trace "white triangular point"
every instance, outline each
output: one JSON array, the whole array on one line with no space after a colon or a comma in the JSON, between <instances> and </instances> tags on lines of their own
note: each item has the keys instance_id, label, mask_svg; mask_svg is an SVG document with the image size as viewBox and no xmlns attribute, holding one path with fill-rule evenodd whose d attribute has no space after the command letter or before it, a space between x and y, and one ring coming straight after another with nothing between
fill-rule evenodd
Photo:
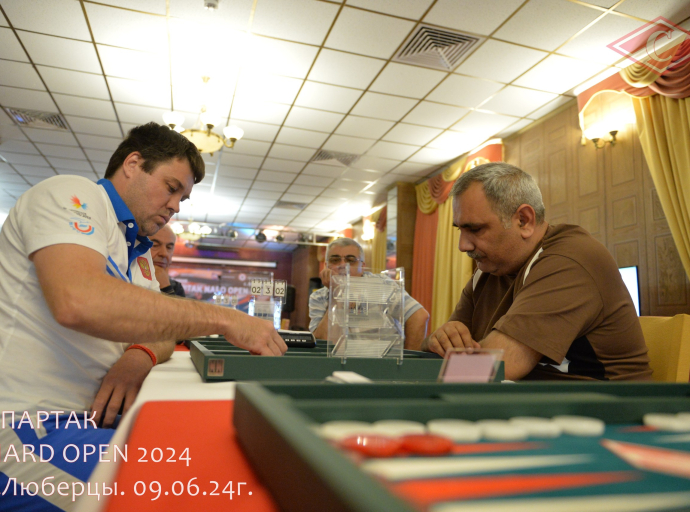
<instances>
[{"instance_id":1,"label":"white triangular point","mask_svg":"<svg viewBox=\"0 0 690 512\"><path fill-rule=\"evenodd\" d=\"M441 504L431 507L429 512L579 512L649 512L669 510L674 510L690 506L690 493L664 493L642 494L612 495L581 497L494 500L488 501L470 501Z\"/></svg>"},{"instance_id":2,"label":"white triangular point","mask_svg":"<svg viewBox=\"0 0 690 512\"><path fill-rule=\"evenodd\" d=\"M369 460L362 464L362 468L366 471L391 481L475 474L506 471L543 467L589 463L593 458L588 455L559 455L557 456L529 456L507 457L465 457L449 458L425 457L400 459L381 459Z\"/></svg>"},{"instance_id":3,"label":"white triangular point","mask_svg":"<svg viewBox=\"0 0 690 512\"><path fill-rule=\"evenodd\" d=\"M658 472L686 478L690 478L690 453L662 448L660 448L604 439L600 442L604 447L636 468L645 470Z\"/></svg>"}]
</instances>

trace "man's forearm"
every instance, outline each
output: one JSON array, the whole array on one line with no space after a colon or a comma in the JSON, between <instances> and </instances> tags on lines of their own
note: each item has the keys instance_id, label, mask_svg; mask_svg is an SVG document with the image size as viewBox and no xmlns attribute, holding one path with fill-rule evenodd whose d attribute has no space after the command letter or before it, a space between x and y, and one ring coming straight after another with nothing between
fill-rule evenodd
<instances>
[{"instance_id":1,"label":"man's forearm","mask_svg":"<svg viewBox=\"0 0 690 512\"><path fill-rule=\"evenodd\" d=\"M155 342L139 343L144 346L145 346L151 350L154 354L156 358L158 364L167 361L171 356L174 350L176 343L175 341L158 341L160 342Z\"/></svg>"},{"instance_id":2,"label":"man's forearm","mask_svg":"<svg viewBox=\"0 0 690 512\"><path fill-rule=\"evenodd\" d=\"M77 286L69 291L69 307L72 311L65 316L70 319L65 326L90 335L113 341L135 343L160 342L218 333L231 313L229 309L219 311L221 307L201 302L180 300L166 295L132 285L106 275L91 278L101 282L91 282L89 286ZM238 316L243 313L235 312Z\"/></svg>"},{"instance_id":3,"label":"man's forearm","mask_svg":"<svg viewBox=\"0 0 690 512\"><path fill-rule=\"evenodd\" d=\"M328 333L328 327L329 323L328 314L328 310L327 308L317 327L313 333L315 338L320 339L327 339Z\"/></svg>"}]
</instances>

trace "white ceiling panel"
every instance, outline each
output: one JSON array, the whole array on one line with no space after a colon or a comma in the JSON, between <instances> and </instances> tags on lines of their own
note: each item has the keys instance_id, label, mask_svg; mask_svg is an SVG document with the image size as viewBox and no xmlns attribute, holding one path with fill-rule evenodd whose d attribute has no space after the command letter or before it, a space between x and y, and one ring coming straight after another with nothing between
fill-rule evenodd
<instances>
[{"instance_id":1,"label":"white ceiling panel","mask_svg":"<svg viewBox=\"0 0 690 512\"><path fill-rule=\"evenodd\" d=\"M263 158L255 156L248 155L244 155L232 152L226 152L224 151L221 156L221 163L227 166L235 166L251 168L258 168L263 160Z\"/></svg>"},{"instance_id":2,"label":"white ceiling panel","mask_svg":"<svg viewBox=\"0 0 690 512\"><path fill-rule=\"evenodd\" d=\"M105 74L112 77L126 78L138 80L166 81L170 81L170 66L167 58L161 58L160 54L114 47L98 44L98 51Z\"/></svg>"},{"instance_id":3,"label":"white ceiling panel","mask_svg":"<svg viewBox=\"0 0 690 512\"><path fill-rule=\"evenodd\" d=\"M428 8L433 2L433 0L348 0L347 5L352 6L361 7L365 9L393 15L410 19L418 20L426 12Z\"/></svg>"},{"instance_id":4,"label":"white ceiling panel","mask_svg":"<svg viewBox=\"0 0 690 512\"><path fill-rule=\"evenodd\" d=\"M1 12L0 14L0 25L5 26L9 25L8 24L7 21L5 17Z\"/></svg>"},{"instance_id":5,"label":"white ceiling panel","mask_svg":"<svg viewBox=\"0 0 690 512\"><path fill-rule=\"evenodd\" d=\"M108 151L93 149L85 149L84 151L89 159L93 163L108 163L112 155L112 151Z\"/></svg>"},{"instance_id":6,"label":"white ceiling panel","mask_svg":"<svg viewBox=\"0 0 690 512\"><path fill-rule=\"evenodd\" d=\"M661 15L675 23L679 23L687 18L690 14L690 4L683 0L628 0L617 7L615 10L624 13L639 17L649 21Z\"/></svg>"},{"instance_id":7,"label":"white ceiling panel","mask_svg":"<svg viewBox=\"0 0 690 512\"><path fill-rule=\"evenodd\" d=\"M5 140L3 136L3 130L0 130L0 154L4 154L8 152L13 153L38 154L38 151L32 143L18 140Z\"/></svg>"},{"instance_id":8,"label":"white ceiling panel","mask_svg":"<svg viewBox=\"0 0 690 512\"><path fill-rule=\"evenodd\" d=\"M291 202L306 203L310 202L314 197L309 195L303 194L296 194L287 192L282 196L282 200Z\"/></svg>"},{"instance_id":9,"label":"white ceiling panel","mask_svg":"<svg viewBox=\"0 0 690 512\"><path fill-rule=\"evenodd\" d=\"M79 3L71 0L32 0L31 5L28 9L24 0L3 0L2 6L15 28L19 29L65 37L90 41L90 35Z\"/></svg>"},{"instance_id":10,"label":"white ceiling panel","mask_svg":"<svg viewBox=\"0 0 690 512\"><path fill-rule=\"evenodd\" d=\"M4 153L5 160L11 164L17 164L35 166L50 166L49 162L43 156L39 155L20 154L8 153Z\"/></svg>"},{"instance_id":11,"label":"white ceiling panel","mask_svg":"<svg viewBox=\"0 0 690 512\"><path fill-rule=\"evenodd\" d=\"M535 120L539 119L544 116L563 105L570 102L574 102L574 98L569 96L558 96L557 98L542 107L531 113L527 117L527 118Z\"/></svg>"},{"instance_id":12,"label":"white ceiling panel","mask_svg":"<svg viewBox=\"0 0 690 512\"><path fill-rule=\"evenodd\" d=\"M427 164L418 163L410 162L404 162L395 168L394 171L395 174L410 175L414 175L420 177L429 175L436 167L431 167Z\"/></svg>"},{"instance_id":13,"label":"white ceiling panel","mask_svg":"<svg viewBox=\"0 0 690 512\"><path fill-rule=\"evenodd\" d=\"M39 143L36 145L43 155L50 157L54 157L74 159L81 159L83 162L84 154L81 148L70 146L55 145Z\"/></svg>"},{"instance_id":14,"label":"white ceiling panel","mask_svg":"<svg viewBox=\"0 0 690 512\"><path fill-rule=\"evenodd\" d=\"M75 133L80 133L118 138L118 137L122 137L119 124L112 121L99 120L72 116L66 116L66 119Z\"/></svg>"},{"instance_id":15,"label":"white ceiling panel","mask_svg":"<svg viewBox=\"0 0 690 512\"><path fill-rule=\"evenodd\" d=\"M262 168L268 170L272 170L282 172L287 172L295 174L300 172L304 167L306 163L299 161L290 160L271 158L267 158L263 163Z\"/></svg>"},{"instance_id":16,"label":"white ceiling panel","mask_svg":"<svg viewBox=\"0 0 690 512\"><path fill-rule=\"evenodd\" d=\"M397 121L410 111L410 110L417 102L417 100L395 96L391 96L372 92L366 92L354 108L351 113L362 116Z\"/></svg>"},{"instance_id":17,"label":"white ceiling panel","mask_svg":"<svg viewBox=\"0 0 690 512\"><path fill-rule=\"evenodd\" d=\"M516 78L548 55L546 52L490 39L483 44L456 69L456 73L507 83Z\"/></svg>"},{"instance_id":18,"label":"white ceiling panel","mask_svg":"<svg viewBox=\"0 0 690 512\"><path fill-rule=\"evenodd\" d=\"M440 134L443 130L435 128L431 128L407 124L399 123L384 136L383 140L408 144L413 144L419 146L425 145L434 138Z\"/></svg>"},{"instance_id":19,"label":"white ceiling panel","mask_svg":"<svg viewBox=\"0 0 690 512\"><path fill-rule=\"evenodd\" d=\"M262 200L278 200L282 196L282 192L268 191L252 189L247 193L247 198L257 199Z\"/></svg>"},{"instance_id":20,"label":"white ceiling panel","mask_svg":"<svg viewBox=\"0 0 690 512\"><path fill-rule=\"evenodd\" d=\"M298 78L305 78L311 67L318 51L317 47L286 41L277 40L259 36L255 36L252 40L251 60L247 61L247 67L259 70L269 70L273 73L279 75Z\"/></svg>"},{"instance_id":21,"label":"white ceiling panel","mask_svg":"<svg viewBox=\"0 0 690 512\"><path fill-rule=\"evenodd\" d=\"M114 121L117 120L112 102L102 100L83 98L59 94L52 94L55 100L63 114L94 118Z\"/></svg>"},{"instance_id":22,"label":"white ceiling panel","mask_svg":"<svg viewBox=\"0 0 690 512\"><path fill-rule=\"evenodd\" d=\"M483 101L503 87L502 84L470 77L455 75L451 75L430 94L427 99L447 104L471 108L476 107Z\"/></svg>"},{"instance_id":23,"label":"white ceiling panel","mask_svg":"<svg viewBox=\"0 0 690 512\"><path fill-rule=\"evenodd\" d=\"M77 146L78 144L73 134L69 132L48 129L28 128L24 128L25 135L33 142L42 142L55 144L59 144L67 146Z\"/></svg>"},{"instance_id":24,"label":"white ceiling panel","mask_svg":"<svg viewBox=\"0 0 690 512\"><path fill-rule=\"evenodd\" d=\"M341 176L341 178L351 180L363 182L372 182L380 179L384 173L371 170L358 169L354 168L347 168Z\"/></svg>"},{"instance_id":25,"label":"white ceiling panel","mask_svg":"<svg viewBox=\"0 0 690 512\"><path fill-rule=\"evenodd\" d=\"M321 45L338 11L338 6L331 4L309 0L291 0L287 3L283 0L262 0L257 6L253 21L252 31L258 34L310 44Z\"/></svg>"},{"instance_id":26,"label":"white ceiling panel","mask_svg":"<svg viewBox=\"0 0 690 512\"><path fill-rule=\"evenodd\" d=\"M343 113L347 113L361 96L363 91L344 87L306 81L294 105Z\"/></svg>"},{"instance_id":27,"label":"white ceiling panel","mask_svg":"<svg viewBox=\"0 0 690 512\"><path fill-rule=\"evenodd\" d=\"M228 198L233 199L238 201L245 197L247 193L247 189L238 188L234 187L224 187L216 186L214 193L219 196Z\"/></svg>"},{"instance_id":28,"label":"white ceiling panel","mask_svg":"<svg viewBox=\"0 0 690 512\"><path fill-rule=\"evenodd\" d=\"M88 3L85 4L90 26L96 43L101 43L119 47L153 52L159 54L163 57L167 57L168 45L168 37L166 20L164 16L157 16Z\"/></svg>"},{"instance_id":29,"label":"white ceiling panel","mask_svg":"<svg viewBox=\"0 0 690 512\"><path fill-rule=\"evenodd\" d=\"M289 105L263 102L243 102L233 105L232 113L232 117L241 120L280 125L283 121L290 108Z\"/></svg>"},{"instance_id":30,"label":"white ceiling panel","mask_svg":"<svg viewBox=\"0 0 690 512\"><path fill-rule=\"evenodd\" d=\"M219 175L216 181L216 186L228 188L229 187L247 190L251 185L253 180L240 179L227 176L221 176Z\"/></svg>"},{"instance_id":31,"label":"white ceiling panel","mask_svg":"<svg viewBox=\"0 0 690 512\"><path fill-rule=\"evenodd\" d=\"M453 126L453 130L461 131L467 133L485 134L487 136L491 135L511 124L518 120L517 118L503 115L475 111L470 113L460 121Z\"/></svg>"},{"instance_id":32,"label":"white ceiling panel","mask_svg":"<svg viewBox=\"0 0 690 512\"><path fill-rule=\"evenodd\" d=\"M423 101L416 106L402 121L406 123L441 128L447 128L459 120L464 115L470 111L466 108L454 107L431 102Z\"/></svg>"},{"instance_id":33,"label":"white ceiling panel","mask_svg":"<svg viewBox=\"0 0 690 512\"><path fill-rule=\"evenodd\" d=\"M404 144L380 141L373 146L367 153L368 156L377 156L385 158L404 160L410 156L419 149L419 146L415 146Z\"/></svg>"},{"instance_id":34,"label":"white ceiling panel","mask_svg":"<svg viewBox=\"0 0 690 512\"><path fill-rule=\"evenodd\" d=\"M362 169L380 172L387 172L389 171L399 164L401 159L378 158L373 156L366 155L361 157L355 162L351 166L358 169Z\"/></svg>"},{"instance_id":35,"label":"white ceiling panel","mask_svg":"<svg viewBox=\"0 0 690 512\"><path fill-rule=\"evenodd\" d=\"M338 135L332 135L324 145L322 149L355 154L362 154L368 150L376 141L373 139L367 139Z\"/></svg>"},{"instance_id":36,"label":"white ceiling panel","mask_svg":"<svg viewBox=\"0 0 690 512\"><path fill-rule=\"evenodd\" d=\"M299 79L274 75L263 73L252 72L242 74L238 82L234 100L236 103L264 101L289 104L293 103L304 81Z\"/></svg>"},{"instance_id":37,"label":"white ceiling panel","mask_svg":"<svg viewBox=\"0 0 690 512\"><path fill-rule=\"evenodd\" d=\"M475 146L471 145L469 147L457 146L457 149L452 150L440 149L429 147L424 148L417 152L410 158L410 162L422 163L430 165L441 164L451 161L470 149Z\"/></svg>"},{"instance_id":38,"label":"white ceiling panel","mask_svg":"<svg viewBox=\"0 0 690 512\"><path fill-rule=\"evenodd\" d=\"M414 98L422 98L446 76L446 72L428 69L421 67L391 62L385 68L370 87L372 91Z\"/></svg>"},{"instance_id":39,"label":"white ceiling panel","mask_svg":"<svg viewBox=\"0 0 690 512\"><path fill-rule=\"evenodd\" d=\"M166 12L166 4L165 0L100 0L100 3L125 8L132 10L141 11L155 14L164 15Z\"/></svg>"},{"instance_id":40,"label":"white ceiling panel","mask_svg":"<svg viewBox=\"0 0 690 512\"><path fill-rule=\"evenodd\" d=\"M151 106L169 109L171 92L170 83L160 82L144 82L127 79L108 77L107 79L113 100L117 102L126 103L137 105Z\"/></svg>"},{"instance_id":41,"label":"white ceiling panel","mask_svg":"<svg viewBox=\"0 0 690 512\"><path fill-rule=\"evenodd\" d=\"M565 0L530 0L504 25L494 34L496 38L548 51L553 51L575 33L602 14L602 12ZM525 31L526 26L531 28Z\"/></svg>"},{"instance_id":42,"label":"white ceiling panel","mask_svg":"<svg viewBox=\"0 0 690 512\"><path fill-rule=\"evenodd\" d=\"M294 183L300 185L315 186L326 187L332 184L334 178L326 177L322 177L302 174L296 178Z\"/></svg>"},{"instance_id":43,"label":"white ceiling panel","mask_svg":"<svg viewBox=\"0 0 690 512\"><path fill-rule=\"evenodd\" d=\"M7 107L31 109L52 112L56 111L55 105L47 92L43 92L31 90L0 86L0 104Z\"/></svg>"},{"instance_id":44,"label":"white ceiling panel","mask_svg":"<svg viewBox=\"0 0 690 512\"><path fill-rule=\"evenodd\" d=\"M450 130L445 132L430 143L427 148L420 151L421 154L428 149L435 149L446 153L444 161L460 155L478 145L482 143L488 137L485 132L480 132L466 133ZM443 155L433 152L429 153L443 159ZM425 163L425 160L420 160L414 158L410 160Z\"/></svg>"},{"instance_id":45,"label":"white ceiling panel","mask_svg":"<svg viewBox=\"0 0 690 512\"><path fill-rule=\"evenodd\" d=\"M244 138L254 140L272 142L281 127L275 125L248 121L239 119L233 117L229 124L235 125L243 129L245 133Z\"/></svg>"},{"instance_id":46,"label":"white ceiling panel","mask_svg":"<svg viewBox=\"0 0 690 512\"><path fill-rule=\"evenodd\" d=\"M81 134L77 134L76 136L83 148L114 151L121 141L121 139Z\"/></svg>"},{"instance_id":47,"label":"white ceiling panel","mask_svg":"<svg viewBox=\"0 0 690 512\"><path fill-rule=\"evenodd\" d=\"M280 183L284 183L288 184L292 182L296 176L295 174L289 173L261 170L257 176L257 180L262 181L270 181Z\"/></svg>"},{"instance_id":48,"label":"white ceiling panel","mask_svg":"<svg viewBox=\"0 0 690 512\"><path fill-rule=\"evenodd\" d=\"M296 146L300 146L314 148L320 147L328 137L327 133L313 131L287 127L282 127L276 139L276 143L288 144Z\"/></svg>"},{"instance_id":49,"label":"white ceiling panel","mask_svg":"<svg viewBox=\"0 0 690 512\"><path fill-rule=\"evenodd\" d=\"M25 62L29 62L21 45L10 28L0 28L0 59L5 59Z\"/></svg>"},{"instance_id":50,"label":"white ceiling panel","mask_svg":"<svg viewBox=\"0 0 690 512\"><path fill-rule=\"evenodd\" d=\"M63 169L65 170L79 172L77 171L92 172L92 167L87 161L54 157L47 157L47 159L53 167L57 169L62 174L64 174Z\"/></svg>"},{"instance_id":51,"label":"white ceiling panel","mask_svg":"<svg viewBox=\"0 0 690 512\"><path fill-rule=\"evenodd\" d=\"M423 20L426 22L476 34L487 35L492 32L522 4L524 0L438 0Z\"/></svg>"},{"instance_id":52,"label":"white ceiling panel","mask_svg":"<svg viewBox=\"0 0 690 512\"><path fill-rule=\"evenodd\" d=\"M287 183L272 181L262 181L257 179L252 186L252 190L259 190L279 192L282 194L289 186L289 182Z\"/></svg>"},{"instance_id":53,"label":"white ceiling panel","mask_svg":"<svg viewBox=\"0 0 690 512\"><path fill-rule=\"evenodd\" d=\"M325 196L321 196L314 199L312 204L317 205L328 205L335 204L336 206L340 206L348 200L344 198L334 198Z\"/></svg>"},{"instance_id":54,"label":"white ceiling panel","mask_svg":"<svg viewBox=\"0 0 690 512\"><path fill-rule=\"evenodd\" d=\"M23 175L30 176L35 176L50 177L56 175L55 171L51 167L38 166L34 166L19 164L13 164L14 168Z\"/></svg>"},{"instance_id":55,"label":"white ceiling panel","mask_svg":"<svg viewBox=\"0 0 690 512\"><path fill-rule=\"evenodd\" d=\"M377 59L326 49L322 49L309 75L309 80L362 89L366 88L372 81L385 64L384 60Z\"/></svg>"},{"instance_id":56,"label":"white ceiling panel","mask_svg":"<svg viewBox=\"0 0 690 512\"><path fill-rule=\"evenodd\" d=\"M343 50L359 54L387 59L391 57L393 53L404 40L414 26L413 22L356 9L350 8L346 6L341 12L327 39L325 46L329 48Z\"/></svg>"},{"instance_id":57,"label":"white ceiling panel","mask_svg":"<svg viewBox=\"0 0 690 512\"><path fill-rule=\"evenodd\" d=\"M336 178L342 174L345 169L345 167L324 165L315 163L310 163L303 169L303 174L310 175L314 175L323 177Z\"/></svg>"},{"instance_id":58,"label":"white ceiling panel","mask_svg":"<svg viewBox=\"0 0 690 512\"><path fill-rule=\"evenodd\" d=\"M49 90L54 93L63 93L75 96L89 97L104 100L111 100L104 77L99 74L93 74L55 68L44 66L37 66L39 72Z\"/></svg>"},{"instance_id":59,"label":"white ceiling panel","mask_svg":"<svg viewBox=\"0 0 690 512\"><path fill-rule=\"evenodd\" d=\"M394 124L394 122L384 120L348 115L337 128L335 133L339 134L363 137L373 139L377 139L383 136Z\"/></svg>"},{"instance_id":60,"label":"white ceiling panel","mask_svg":"<svg viewBox=\"0 0 690 512\"><path fill-rule=\"evenodd\" d=\"M593 62L555 55L551 55L514 82L517 85L557 93L564 93L601 71L606 65Z\"/></svg>"},{"instance_id":61,"label":"white ceiling panel","mask_svg":"<svg viewBox=\"0 0 690 512\"><path fill-rule=\"evenodd\" d=\"M39 34L24 32L18 32L19 36L35 64L41 64L68 69L93 73L101 73L101 68L93 44L85 42L71 40Z\"/></svg>"},{"instance_id":62,"label":"white ceiling panel","mask_svg":"<svg viewBox=\"0 0 690 512\"><path fill-rule=\"evenodd\" d=\"M269 153L270 157L274 158L299 161L300 162L305 162L314 156L314 149L310 148L305 148L279 144L274 144Z\"/></svg>"},{"instance_id":63,"label":"white ceiling panel","mask_svg":"<svg viewBox=\"0 0 690 512\"><path fill-rule=\"evenodd\" d=\"M304 185L294 184L288 188L286 192L288 194L304 194L313 196L317 195L325 189L325 187L320 187Z\"/></svg>"},{"instance_id":64,"label":"white ceiling panel","mask_svg":"<svg viewBox=\"0 0 690 512\"><path fill-rule=\"evenodd\" d=\"M219 177L222 173L222 175L252 180L255 178L258 171L257 169L245 168L240 167L236 166L227 166L221 165L220 168ZM212 179L212 173L215 169L215 165L211 168L207 167L207 177L211 183Z\"/></svg>"},{"instance_id":65,"label":"white ceiling panel","mask_svg":"<svg viewBox=\"0 0 690 512\"><path fill-rule=\"evenodd\" d=\"M30 185L35 185L48 178L46 177L38 177L28 176L24 176L24 179L29 182Z\"/></svg>"},{"instance_id":66,"label":"white ceiling panel","mask_svg":"<svg viewBox=\"0 0 690 512\"><path fill-rule=\"evenodd\" d=\"M488 110L498 113L521 117L526 115L556 98L556 94L513 86L508 86L500 91L492 98L487 102L482 105L482 109Z\"/></svg>"},{"instance_id":67,"label":"white ceiling panel","mask_svg":"<svg viewBox=\"0 0 690 512\"><path fill-rule=\"evenodd\" d=\"M329 132L333 131L344 116L341 114L316 110L294 106L285 121L285 125L298 128L309 129L320 131Z\"/></svg>"},{"instance_id":68,"label":"white ceiling panel","mask_svg":"<svg viewBox=\"0 0 690 512\"><path fill-rule=\"evenodd\" d=\"M609 14L559 49L558 53L577 58L607 64L612 64L620 59L621 55L606 46L640 27L640 21Z\"/></svg>"},{"instance_id":69,"label":"white ceiling panel","mask_svg":"<svg viewBox=\"0 0 690 512\"><path fill-rule=\"evenodd\" d=\"M533 122L529 119L520 119L515 123L509 126L504 130L497 134L497 137L504 138L515 133L525 127L529 125Z\"/></svg>"},{"instance_id":70,"label":"white ceiling panel","mask_svg":"<svg viewBox=\"0 0 690 512\"><path fill-rule=\"evenodd\" d=\"M120 121L124 123L144 124L152 121L163 124L162 115L170 109L168 108L163 108L145 107L138 105L133 105L122 103L117 103L115 104Z\"/></svg>"},{"instance_id":71,"label":"white ceiling panel","mask_svg":"<svg viewBox=\"0 0 690 512\"><path fill-rule=\"evenodd\" d=\"M4 60L0 60L0 85L23 88L45 91L45 88L38 75L32 65L27 63Z\"/></svg>"}]
</instances>

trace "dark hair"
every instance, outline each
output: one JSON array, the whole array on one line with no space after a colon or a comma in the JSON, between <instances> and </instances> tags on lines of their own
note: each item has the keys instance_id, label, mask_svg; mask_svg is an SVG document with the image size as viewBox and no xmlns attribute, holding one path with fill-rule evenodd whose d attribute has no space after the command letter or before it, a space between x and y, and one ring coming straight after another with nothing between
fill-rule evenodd
<instances>
[{"instance_id":1,"label":"dark hair","mask_svg":"<svg viewBox=\"0 0 690 512\"><path fill-rule=\"evenodd\" d=\"M127 136L120 144L111 157L105 173L106 180L112 178L128 156L134 152L139 152L144 160L141 168L147 173L151 173L157 165L175 159L186 159L190 165L194 178L194 183L198 183L205 177L205 164L196 146L184 136L165 126L152 122L131 129Z\"/></svg>"}]
</instances>

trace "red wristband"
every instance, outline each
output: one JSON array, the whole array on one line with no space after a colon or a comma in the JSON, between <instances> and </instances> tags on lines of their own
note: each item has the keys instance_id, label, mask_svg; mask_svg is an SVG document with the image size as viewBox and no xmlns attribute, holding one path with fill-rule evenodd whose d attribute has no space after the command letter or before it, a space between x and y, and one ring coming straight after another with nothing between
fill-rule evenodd
<instances>
[{"instance_id":1,"label":"red wristband","mask_svg":"<svg viewBox=\"0 0 690 512\"><path fill-rule=\"evenodd\" d=\"M142 345L138 344L135 344L130 346L125 350L127 351L131 349L138 349L143 351L147 353L152 361L152 365L155 366L157 363L157 359L154 353L148 348Z\"/></svg>"}]
</instances>

